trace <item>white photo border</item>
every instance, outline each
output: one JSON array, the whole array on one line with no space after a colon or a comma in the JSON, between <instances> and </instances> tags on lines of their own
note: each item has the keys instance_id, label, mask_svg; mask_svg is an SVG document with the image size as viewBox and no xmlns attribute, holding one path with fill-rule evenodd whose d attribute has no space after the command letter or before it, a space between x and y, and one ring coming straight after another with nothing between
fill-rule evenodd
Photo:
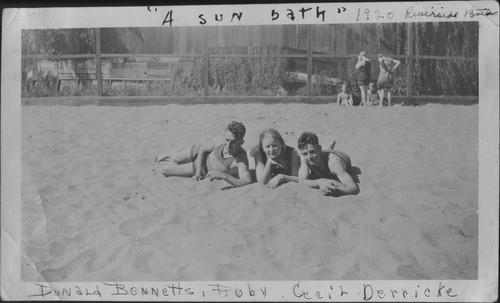
<instances>
[{"instance_id":1,"label":"white photo border","mask_svg":"<svg viewBox=\"0 0 500 303\"><path fill-rule=\"evenodd\" d=\"M3 13L2 35L1 116L1 262L1 295L3 300L51 300L59 298L65 300L116 300L235 301L309 301L308 296L314 301L364 301L368 290L373 292L369 301L493 301L498 300L499 158L499 24L498 2L493 1L454 1L450 2L407 2L384 5L380 3L326 3L196 6L168 6L7 9ZM24 256L21 244L21 133L20 128L21 84L21 51L21 30L43 28L129 27L194 26L224 25L229 26L269 24L311 24L401 22L479 22L479 245L478 280L331 281L299 281L173 282L90 282L80 283L58 282L42 283L22 282L20 278L20 263ZM208 18L206 25L201 25L199 15L219 13L230 15L235 12L244 12L241 20L232 22L229 17L216 24ZM80 289L82 295L69 298L58 292L66 288ZM378 11L382 19L367 19L358 13L366 10ZM151 288L157 287L164 293L140 295L141 287ZM407 290L407 297L392 298L390 289ZM295 21L285 17L287 8L297 13ZM32 296L48 290L55 290L45 296ZM129 296L117 295L121 289L127 289ZM302 17L300 10L304 8L313 8ZM223 285L230 287L232 292L219 291ZM317 11L325 11L324 20L317 15ZM272 21L272 10L281 16ZM134 288L138 291L139 295L131 295ZM384 297L379 296L378 290L382 291ZM170 10L172 22L168 22Z\"/></svg>"}]
</instances>

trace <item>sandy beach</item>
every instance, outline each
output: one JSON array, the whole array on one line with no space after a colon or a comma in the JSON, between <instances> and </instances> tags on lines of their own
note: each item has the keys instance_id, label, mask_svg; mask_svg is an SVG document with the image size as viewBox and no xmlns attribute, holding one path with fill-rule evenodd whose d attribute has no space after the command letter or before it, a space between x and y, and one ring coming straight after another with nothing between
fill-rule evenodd
<instances>
[{"instance_id":1,"label":"sandy beach","mask_svg":"<svg viewBox=\"0 0 500 303\"><path fill-rule=\"evenodd\" d=\"M430 104L417 107L340 107L335 104L206 104L133 107L105 106L22 106L21 111L23 248L31 263L22 263L23 281L167 281L244 280L476 279L478 271L478 105L467 106ZM324 146L336 139L336 148L350 154L360 189L359 195L335 198L322 196L318 191L295 184L285 184L273 190L254 184L239 188L231 188L223 181L192 181L188 178L166 177L154 173L154 159L158 153L180 150L224 132L225 126L232 120L243 122L247 128L244 149L258 143L258 134L267 127L277 128L287 143L295 148L301 131L315 131Z\"/></svg>"}]
</instances>

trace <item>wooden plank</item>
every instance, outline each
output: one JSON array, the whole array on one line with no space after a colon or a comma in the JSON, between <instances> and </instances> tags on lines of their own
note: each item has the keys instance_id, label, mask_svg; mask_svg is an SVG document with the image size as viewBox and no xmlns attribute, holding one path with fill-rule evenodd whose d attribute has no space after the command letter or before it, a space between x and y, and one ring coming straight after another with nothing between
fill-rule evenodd
<instances>
[{"instance_id":1,"label":"wooden plank","mask_svg":"<svg viewBox=\"0 0 500 303\"><path fill-rule=\"evenodd\" d=\"M407 39L408 57L409 55L407 62L408 67L407 74L407 96L411 96L411 92L413 81L413 55L414 51L413 48L414 28L413 23L409 22L408 24L407 22Z\"/></svg>"},{"instance_id":2,"label":"wooden plank","mask_svg":"<svg viewBox=\"0 0 500 303\"><path fill-rule=\"evenodd\" d=\"M308 33L309 29L308 25L298 25L297 28L297 48L304 49L308 49L308 43L309 45L308 38Z\"/></svg>"},{"instance_id":3,"label":"wooden plank","mask_svg":"<svg viewBox=\"0 0 500 303\"><path fill-rule=\"evenodd\" d=\"M376 26L375 24L371 24L369 25L368 26L368 30L370 35L369 38L369 43L370 45L369 50L369 54L374 54L378 53L377 41L375 40L377 39L376 32Z\"/></svg>"},{"instance_id":4,"label":"wooden plank","mask_svg":"<svg viewBox=\"0 0 500 303\"><path fill-rule=\"evenodd\" d=\"M187 48L187 34L186 27L180 27L179 30L179 41L178 39L179 47L179 53L182 54L186 54Z\"/></svg>"},{"instance_id":5,"label":"wooden plank","mask_svg":"<svg viewBox=\"0 0 500 303\"><path fill-rule=\"evenodd\" d=\"M221 26L217 26L218 39L217 42L217 47L220 47L225 46L225 36L224 27Z\"/></svg>"},{"instance_id":6,"label":"wooden plank","mask_svg":"<svg viewBox=\"0 0 500 303\"><path fill-rule=\"evenodd\" d=\"M329 39L328 43L329 53L334 53L335 43L335 30L334 25L329 25L329 30L328 35Z\"/></svg>"},{"instance_id":7,"label":"wooden plank","mask_svg":"<svg viewBox=\"0 0 500 303\"><path fill-rule=\"evenodd\" d=\"M208 87L209 69L208 71L209 65L209 56L208 43L209 35L205 35L203 41L203 51L204 55L203 66L203 74L204 92L204 96L208 98L209 92Z\"/></svg>"},{"instance_id":8,"label":"wooden plank","mask_svg":"<svg viewBox=\"0 0 500 303\"><path fill-rule=\"evenodd\" d=\"M306 31L307 29L306 35L307 35L306 39L307 45L307 56L308 54L307 63L307 96L310 97L312 96L312 80L311 82L312 74L312 48L311 41L312 37L311 32L311 25L306 25Z\"/></svg>"},{"instance_id":9,"label":"wooden plank","mask_svg":"<svg viewBox=\"0 0 500 303\"><path fill-rule=\"evenodd\" d=\"M360 51L365 51L366 53L365 46L363 39L363 29L361 24L359 24L357 25L358 29L358 34L360 39L359 43Z\"/></svg>"},{"instance_id":10,"label":"wooden plank","mask_svg":"<svg viewBox=\"0 0 500 303\"><path fill-rule=\"evenodd\" d=\"M98 96L102 96L102 79L101 58L101 30L100 28L96 28L96 55L96 68L97 86L97 90Z\"/></svg>"}]
</instances>

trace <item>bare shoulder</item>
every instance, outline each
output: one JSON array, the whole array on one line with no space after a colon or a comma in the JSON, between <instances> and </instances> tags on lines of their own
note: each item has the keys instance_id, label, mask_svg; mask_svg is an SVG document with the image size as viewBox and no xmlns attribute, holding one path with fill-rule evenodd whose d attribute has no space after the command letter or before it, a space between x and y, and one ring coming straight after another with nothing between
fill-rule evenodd
<instances>
[{"instance_id":1,"label":"bare shoulder","mask_svg":"<svg viewBox=\"0 0 500 303\"><path fill-rule=\"evenodd\" d=\"M342 172L340 171L345 171L345 165L343 160L338 156L334 153L330 152L328 152L328 165L331 171L335 173Z\"/></svg>"}]
</instances>

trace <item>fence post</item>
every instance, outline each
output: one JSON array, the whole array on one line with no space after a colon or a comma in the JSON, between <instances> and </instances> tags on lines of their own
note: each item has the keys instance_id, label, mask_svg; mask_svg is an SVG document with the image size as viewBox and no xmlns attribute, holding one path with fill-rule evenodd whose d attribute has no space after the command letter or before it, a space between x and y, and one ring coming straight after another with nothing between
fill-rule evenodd
<instances>
[{"instance_id":1,"label":"fence post","mask_svg":"<svg viewBox=\"0 0 500 303\"><path fill-rule=\"evenodd\" d=\"M209 96L208 83L209 73L208 69L209 61L209 55L207 37L209 33L207 29L205 35L204 33L203 44L203 78L204 92L204 96L207 97Z\"/></svg>"},{"instance_id":2,"label":"fence post","mask_svg":"<svg viewBox=\"0 0 500 303\"><path fill-rule=\"evenodd\" d=\"M307 23L307 97L311 97L312 95L312 55L311 34L311 25Z\"/></svg>"},{"instance_id":3,"label":"fence post","mask_svg":"<svg viewBox=\"0 0 500 303\"><path fill-rule=\"evenodd\" d=\"M96 72L97 88L97 92L99 97L102 96L102 79L101 58L101 33L100 28L96 28Z\"/></svg>"},{"instance_id":4,"label":"fence post","mask_svg":"<svg viewBox=\"0 0 500 303\"><path fill-rule=\"evenodd\" d=\"M408 54L408 60L407 65L408 63L407 72L407 96L411 96L411 93L413 81L413 59L414 53L413 44L414 40L413 23L407 23L407 32Z\"/></svg>"}]
</instances>

